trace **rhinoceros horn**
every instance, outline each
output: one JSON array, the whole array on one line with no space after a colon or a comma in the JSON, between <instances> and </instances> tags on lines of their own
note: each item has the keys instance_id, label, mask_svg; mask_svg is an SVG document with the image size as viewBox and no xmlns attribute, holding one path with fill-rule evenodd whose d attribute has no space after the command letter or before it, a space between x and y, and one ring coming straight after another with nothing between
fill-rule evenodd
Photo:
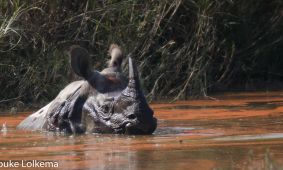
<instances>
[{"instance_id":1,"label":"rhinoceros horn","mask_svg":"<svg viewBox=\"0 0 283 170\"><path fill-rule=\"evenodd\" d=\"M144 97L142 91L141 92L140 86L138 72L137 68L134 62L130 56L129 61L129 80L128 85L125 90L122 91L122 95L130 97L134 99L138 99L140 97Z\"/></svg>"}]
</instances>

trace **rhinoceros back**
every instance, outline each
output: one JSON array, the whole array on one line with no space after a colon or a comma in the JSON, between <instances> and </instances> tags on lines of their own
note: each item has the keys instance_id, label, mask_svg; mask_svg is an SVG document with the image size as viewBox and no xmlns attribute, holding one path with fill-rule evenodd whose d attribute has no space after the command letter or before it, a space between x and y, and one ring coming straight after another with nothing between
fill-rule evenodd
<instances>
[{"instance_id":1,"label":"rhinoceros back","mask_svg":"<svg viewBox=\"0 0 283 170\"><path fill-rule=\"evenodd\" d=\"M51 110L55 103L58 105L58 103L63 102L71 95L80 88L84 81L76 81L71 83L62 90L55 99L45 106L29 116L20 123L17 127L18 129L29 130L45 130L47 125L47 116L50 110Z\"/></svg>"}]
</instances>

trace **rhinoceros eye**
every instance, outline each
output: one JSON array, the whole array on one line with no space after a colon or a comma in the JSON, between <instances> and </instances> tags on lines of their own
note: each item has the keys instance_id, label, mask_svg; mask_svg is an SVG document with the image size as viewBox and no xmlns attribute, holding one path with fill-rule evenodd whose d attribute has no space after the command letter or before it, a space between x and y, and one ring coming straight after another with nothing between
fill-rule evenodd
<instances>
[{"instance_id":1,"label":"rhinoceros eye","mask_svg":"<svg viewBox=\"0 0 283 170\"><path fill-rule=\"evenodd\" d=\"M109 110L109 106L107 105L103 105L101 108L103 112L108 112Z\"/></svg>"}]
</instances>

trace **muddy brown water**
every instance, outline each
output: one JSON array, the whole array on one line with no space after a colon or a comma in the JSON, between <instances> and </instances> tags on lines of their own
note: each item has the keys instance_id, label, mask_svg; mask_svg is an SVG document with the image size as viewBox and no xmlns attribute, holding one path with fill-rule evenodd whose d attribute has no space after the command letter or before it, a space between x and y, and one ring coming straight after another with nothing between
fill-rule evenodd
<instances>
[{"instance_id":1,"label":"muddy brown water","mask_svg":"<svg viewBox=\"0 0 283 170\"><path fill-rule=\"evenodd\" d=\"M158 119L158 127L153 135L145 136L136 136L93 134L89 134L77 136L70 136L61 134L42 132L35 132L16 130L16 125L31 113L17 113L16 115L4 114L0 114L0 125L6 122L8 130L0 133L0 160L50 160L59 162L59 168L53 169L95 169L99 170L118 169L124 170L131 169L176 170L192 169L201 170L213 169L217 170L234 169L244 169L248 170L257 169L283 169L283 91L279 92L271 92L243 93L229 94L214 96L217 100L200 100L180 101L168 104L162 103L151 105L155 112L155 115ZM33 169L31 168L16 168L19 169Z\"/></svg>"}]
</instances>

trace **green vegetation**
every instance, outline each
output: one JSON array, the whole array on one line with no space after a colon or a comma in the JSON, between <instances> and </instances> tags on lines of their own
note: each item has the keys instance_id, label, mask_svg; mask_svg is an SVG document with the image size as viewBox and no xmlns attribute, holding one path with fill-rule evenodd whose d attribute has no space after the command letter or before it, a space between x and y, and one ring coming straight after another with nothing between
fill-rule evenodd
<instances>
[{"instance_id":1,"label":"green vegetation","mask_svg":"<svg viewBox=\"0 0 283 170\"><path fill-rule=\"evenodd\" d=\"M68 57L64 52L71 44L80 44L90 51L94 67L99 70L106 66L108 46L114 42L122 46L126 54L131 53L136 60L139 66L143 86L148 98L153 99L168 97L172 99L184 99L190 96L205 96L209 93L220 89L227 90L250 87L257 88L265 87L270 83L282 80L283 66L283 0L277 0L161 0L151 1L129 0L124 1L112 0L59 0L55 1L41 0L0 0L0 105L5 106L12 103L19 102L26 104L42 103L51 100L66 84L75 79L69 65Z\"/></svg>"}]
</instances>

